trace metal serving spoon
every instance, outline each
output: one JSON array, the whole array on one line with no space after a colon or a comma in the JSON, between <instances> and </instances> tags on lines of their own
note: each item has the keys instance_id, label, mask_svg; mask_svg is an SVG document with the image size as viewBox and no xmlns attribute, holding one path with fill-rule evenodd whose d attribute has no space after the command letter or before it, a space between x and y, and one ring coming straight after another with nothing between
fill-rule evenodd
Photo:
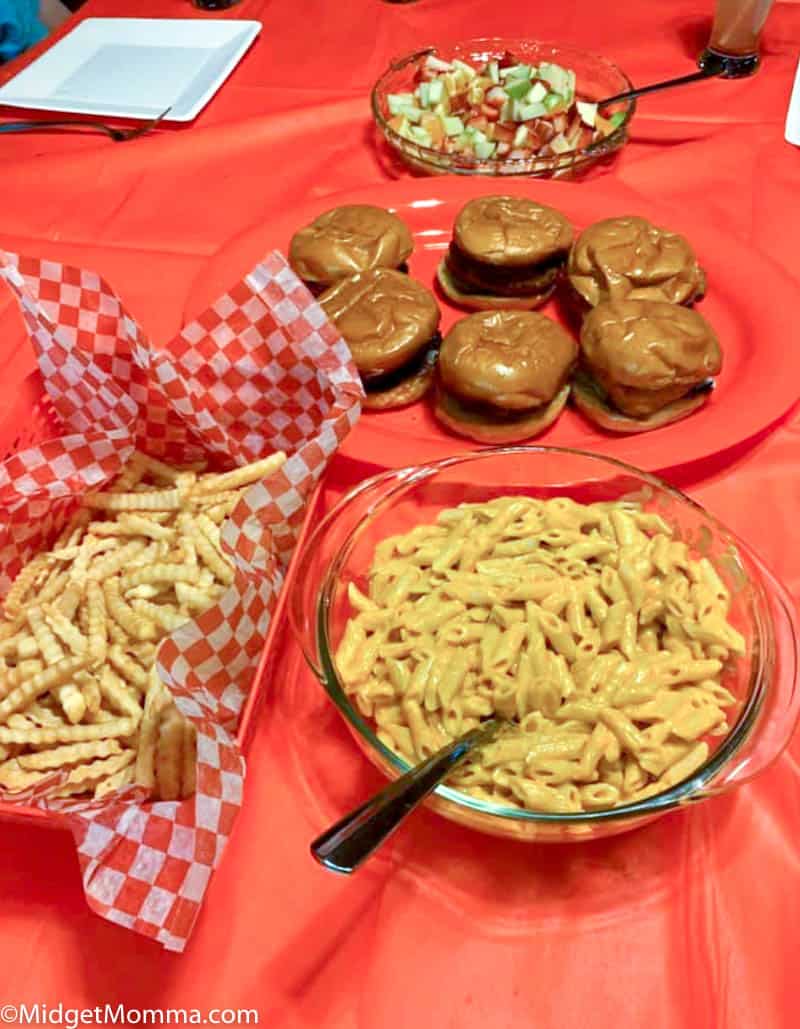
<instances>
[{"instance_id":1,"label":"metal serving spoon","mask_svg":"<svg viewBox=\"0 0 800 1029\"><path fill-rule=\"evenodd\" d=\"M428 794L475 750L489 742L509 723L501 719L492 719L449 744L390 784L365 803L344 817L313 841L310 850L315 859L327 869L349 875L385 841Z\"/></svg>"},{"instance_id":2,"label":"metal serving spoon","mask_svg":"<svg viewBox=\"0 0 800 1029\"><path fill-rule=\"evenodd\" d=\"M156 117L133 128L120 129L101 122L84 119L62 120L35 120L0 123L0 134L58 130L91 130L103 133L110 137L114 142L122 142L134 139L146 134L156 127L166 116L169 112L170 107Z\"/></svg>"}]
</instances>

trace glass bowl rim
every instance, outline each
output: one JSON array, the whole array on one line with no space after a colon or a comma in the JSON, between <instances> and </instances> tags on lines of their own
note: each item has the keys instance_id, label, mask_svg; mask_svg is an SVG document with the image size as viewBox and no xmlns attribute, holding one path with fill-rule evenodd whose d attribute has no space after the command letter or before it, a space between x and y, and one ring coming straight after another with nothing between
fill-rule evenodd
<instances>
[{"instance_id":1,"label":"glass bowl rim","mask_svg":"<svg viewBox=\"0 0 800 1029\"><path fill-rule=\"evenodd\" d=\"M584 825L663 813L690 799L710 783L735 755L750 736L760 713L770 685L763 673L774 659L775 629L768 607L765 588L761 581L748 574L747 582L759 603L754 605L754 628L758 631L759 649L752 662L747 696L736 723L707 761L686 779L658 794L633 803L593 812L565 813L536 812L488 803L445 785L438 785L433 795L468 811L510 822ZM396 483L380 500L383 504L402 488L436 475L440 471L458 464L512 454L562 454L581 457L622 470L697 511L731 542L738 553L744 553L760 571L765 569L751 548L703 506L685 493L656 476L618 459L575 448L537 445L518 445L468 452L426 463L383 472L359 483L345 494L322 520L317 531L322 531L348 503L372 484L383 480ZM341 567L356 540L357 528L374 514L371 508L358 522L327 569L317 597L314 631L316 636L323 687L351 728L401 775L414 767L382 743L348 698L338 676L328 634L328 615Z\"/></svg>"},{"instance_id":2,"label":"glass bowl rim","mask_svg":"<svg viewBox=\"0 0 800 1029\"><path fill-rule=\"evenodd\" d=\"M405 139L391 128L380 107L380 101L386 78L430 53L435 55L440 49L478 47L483 43L488 50L490 44L524 44L581 56L600 63L623 79L624 91L635 89L634 85L626 73L610 59L578 47L525 37L486 36L427 45L392 58L372 87L370 101L374 120L389 143L403 154L411 144L414 148L413 158L444 173L505 168L510 164L507 159L476 159L469 164L460 165L451 160L453 156ZM612 152L625 144L628 127L636 110L636 98L625 102L625 117L613 132L583 148L547 158L526 158L525 162L548 161L547 166L539 170L546 172L576 167ZM531 171L521 171L516 174L531 175ZM510 175L506 170L499 177Z\"/></svg>"}]
</instances>

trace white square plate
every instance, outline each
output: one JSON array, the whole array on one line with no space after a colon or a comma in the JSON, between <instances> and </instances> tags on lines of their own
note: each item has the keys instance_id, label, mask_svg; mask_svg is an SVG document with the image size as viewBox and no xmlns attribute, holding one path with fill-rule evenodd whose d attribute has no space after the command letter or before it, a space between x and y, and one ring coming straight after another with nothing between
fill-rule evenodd
<instances>
[{"instance_id":1,"label":"white square plate","mask_svg":"<svg viewBox=\"0 0 800 1029\"><path fill-rule=\"evenodd\" d=\"M800 60L798 64L785 125L785 140L794 145L800 146Z\"/></svg>"},{"instance_id":2,"label":"white square plate","mask_svg":"<svg viewBox=\"0 0 800 1029\"><path fill-rule=\"evenodd\" d=\"M0 104L43 110L142 119L154 118L170 107L166 121L191 121L214 95L261 30L260 21L204 19L87 18L0 89Z\"/></svg>"}]
</instances>

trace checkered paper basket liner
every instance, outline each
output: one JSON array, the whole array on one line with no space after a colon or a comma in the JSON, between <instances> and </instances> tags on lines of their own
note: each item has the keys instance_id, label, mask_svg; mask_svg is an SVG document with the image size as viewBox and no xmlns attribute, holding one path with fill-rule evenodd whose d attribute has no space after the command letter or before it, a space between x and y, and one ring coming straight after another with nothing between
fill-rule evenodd
<instances>
[{"instance_id":1,"label":"checkered paper basket liner","mask_svg":"<svg viewBox=\"0 0 800 1029\"><path fill-rule=\"evenodd\" d=\"M0 594L4 593L24 561L49 543L74 509L78 496L114 478L135 447L176 464L206 457L223 470L283 449L290 455L280 472L249 489L223 529L224 544L236 566L235 582L215 606L162 641L158 656L159 674L198 731L197 795L181 802L147 802L140 787L130 787L103 801L49 800L47 794L65 779L64 772L25 794L0 794L4 800L24 801L66 816L76 842L88 904L105 918L156 939L168 949L182 951L194 925L211 872L220 858L241 802L244 764L233 737L248 683L252 681L286 566L302 522L305 501L333 453L359 417L362 389L347 346L280 254L275 251L163 348L155 350L110 287L92 272L0 251L0 274L17 298L38 359L43 387L68 434L12 455L0 468Z\"/></svg>"}]
</instances>

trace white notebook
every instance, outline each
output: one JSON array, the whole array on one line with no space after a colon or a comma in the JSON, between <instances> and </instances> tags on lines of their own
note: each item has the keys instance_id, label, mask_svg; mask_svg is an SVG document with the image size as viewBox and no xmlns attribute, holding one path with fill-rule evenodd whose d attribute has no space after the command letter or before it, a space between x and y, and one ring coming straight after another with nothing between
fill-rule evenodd
<instances>
[{"instance_id":1,"label":"white notebook","mask_svg":"<svg viewBox=\"0 0 800 1029\"><path fill-rule=\"evenodd\" d=\"M169 108L166 121L191 121L216 93L261 30L260 21L198 18L188 19L87 18L0 89L0 104L43 110L140 119L154 118Z\"/></svg>"}]
</instances>

